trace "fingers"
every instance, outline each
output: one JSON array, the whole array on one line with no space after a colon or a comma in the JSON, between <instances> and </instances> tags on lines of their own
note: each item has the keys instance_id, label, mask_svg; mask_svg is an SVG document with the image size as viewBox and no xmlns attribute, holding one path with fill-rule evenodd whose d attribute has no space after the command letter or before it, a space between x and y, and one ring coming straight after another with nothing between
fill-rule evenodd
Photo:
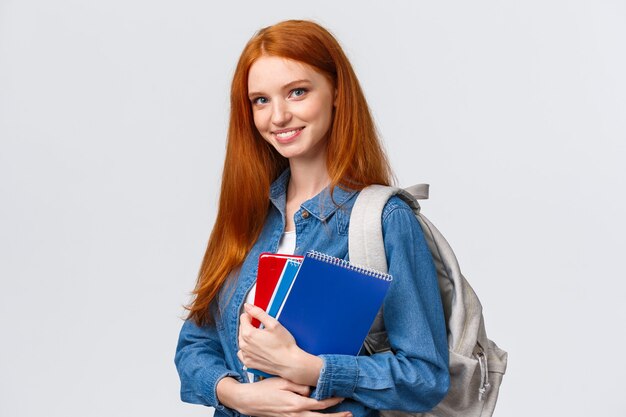
<instances>
[{"instance_id":1,"label":"fingers","mask_svg":"<svg viewBox=\"0 0 626 417\"><path fill-rule=\"evenodd\" d=\"M303 402L302 404L303 410L309 410L307 411L318 410L323 410L336 405L342 402L344 398L337 397L329 398L322 400L316 400L312 398L308 398L308 394L306 398L302 398Z\"/></svg>"},{"instance_id":2,"label":"fingers","mask_svg":"<svg viewBox=\"0 0 626 417\"><path fill-rule=\"evenodd\" d=\"M265 312L264 310L258 307L248 303L245 303L244 306L245 311L252 317L258 320L262 323L264 327L270 329L274 327L278 324L278 321Z\"/></svg>"},{"instance_id":3,"label":"fingers","mask_svg":"<svg viewBox=\"0 0 626 417\"><path fill-rule=\"evenodd\" d=\"M285 389L298 394L304 397L308 397L310 395L311 389L309 386L301 385L287 380L283 380L287 383L283 389Z\"/></svg>"},{"instance_id":4,"label":"fingers","mask_svg":"<svg viewBox=\"0 0 626 417\"><path fill-rule=\"evenodd\" d=\"M352 417L352 413L349 411L345 411L333 413L321 413L314 411L308 411L302 414L303 417ZM329 398L318 402L319 404L323 404L323 406L319 408L310 408L310 410L322 410L326 408L331 407L343 401L343 398Z\"/></svg>"},{"instance_id":5,"label":"fingers","mask_svg":"<svg viewBox=\"0 0 626 417\"><path fill-rule=\"evenodd\" d=\"M308 397L311 388L286 380L280 377L274 377L250 384L245 384L251 389L250 403L248 408L244 414L251 415L265 416L274 415L288 415L300 417L328 417L324 414L319 412L335 405L342 401L342 398L330 398L320 401ZM331 417L352 417L351 412L343 412L330 414Z\"/></svg>"},{"instance_id":6,"label":"fingers","mask_svg":"<svg viewBox=\"0 0 626 417\"><path fill-rule=\"evenodd\" d=\"M251 323L252 322L252 318L249 314L245 313L240 314L240 332L243 328L247 329L250 328L254 328Z\"/></svg>"},{"instance_id":7,"label":"fingers","mask_svg":"<svg viewBox=\"0 0 626 417\"><path fill-rule=\"evenodd\" d=\"M320 416L327 417L352 417L352 413L348 411L335 413L321 413L310 411L312 412L306 413L306 417L322 417Z\"/></svg>"},{"instance_id":8,"label":"fingers","mask_svg":"<svg viewBox=\"0 0 626 417\"><path fill-rule=\"evenodd\" d=\"M240 319L247 324L251 323L252 319L252 318L249 314L244 312L244 313L241 314Z\"/></svg>"},{"instance_id":9,"label":"fingers","mask_svg":"<svg viewBox=\"0 0 626 417\"><path fill-rule=\"evenodd\" d=\"M322 417L320 416L327 417L352 417L352 413L348 411L335 413L320 413L311 411L304 416L309 417Z\"/></svg>"},{"instance_id":10,"label":"fingers","mask_svg":"<svg viewBox=\"0 0 626 417\"><path fill-rule=\"evenodd\" d=\"M252 317L246 313L243 313L240 317L240 325L238 337L239 346L244 345L246 341L250 340L252 333L257 330L251 323Z\"/></svg>"},{"instance_id":11,"label":"fingers","mask_svg":"<svg viewBox=\"0 0 626 417\"><path fill-rule=\"evenodd\" d=\"M317 402L316 403L314 407L310 408L312 410L322 410L331 407L340 403L344 400L344 398L336 397L331 397L333 398L329 398L322 400L312 400Z\"/></svg>"},{"instance_id":12,"label":"fingers","mask_svg":"<svg viewBox=\"0 0 626 417\"><path fill-rule=\"evenodd\" d=\"M312 388L308 386L296 383L280 377L273 377L271 378L264 379L261 383L272 385L277 389L297 394L300 396L299 400L307 403L302 405L302 410L311 410L311 404L317 403L317 401L309 397Z\"/></svg>"}]
</instances>

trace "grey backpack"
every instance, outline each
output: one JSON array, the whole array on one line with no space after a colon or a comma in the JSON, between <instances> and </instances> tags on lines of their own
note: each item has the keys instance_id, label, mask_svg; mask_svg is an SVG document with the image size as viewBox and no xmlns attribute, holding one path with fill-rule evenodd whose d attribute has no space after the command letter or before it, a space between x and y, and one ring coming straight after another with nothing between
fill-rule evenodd
<instances>
[{"instance_id":1,"label":"grey backpack","mask_svg":"<svg viewBox=\"0 0 626 417\"><path fill-rule=\"evenodd\" d=\"M488 417L493 414L501 381L507 366L507 353L496 346L486 335L481 304L474 291L461 273L457 260L449 244L432 223L421 214L418 199L428 199L428 184L420 184L406 189L375 185L369 186L362 190L358 197L351 214L349 230L349 256L351 262L387 272L387 265L383 240L381 219L383 208L391 196L397 195L407 202L413 210L422 228L434 261L438 277L447 328L449 352L450 386L447 396L432 410L425 413L413 414L396 411L384 411L380 414L385 417L413 416L428 417ZM390 350L381 309L376 318L364 345L369 354Z\"/></svg>"}]
</instances>

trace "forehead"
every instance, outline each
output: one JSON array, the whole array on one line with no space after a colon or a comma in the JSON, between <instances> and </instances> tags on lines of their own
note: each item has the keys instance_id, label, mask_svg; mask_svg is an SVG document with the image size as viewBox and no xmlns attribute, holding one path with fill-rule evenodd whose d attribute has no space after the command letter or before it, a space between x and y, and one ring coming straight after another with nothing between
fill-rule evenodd
<instances>
[{"instance_id":1,"label":"forehead","mask_svg":"<svg viewBox=\"0 0 626 417\"><path fill-rule=\"evenodd\" d=\"M293 81L300 80L308 80L314 83L325 81L325 77L315 70L310 66L301 62L280 57L264 56L256 60L250 68L248 78L248 87L249 91L265 90L275 88L280 88Z\"/></svg>"}]
</instances>

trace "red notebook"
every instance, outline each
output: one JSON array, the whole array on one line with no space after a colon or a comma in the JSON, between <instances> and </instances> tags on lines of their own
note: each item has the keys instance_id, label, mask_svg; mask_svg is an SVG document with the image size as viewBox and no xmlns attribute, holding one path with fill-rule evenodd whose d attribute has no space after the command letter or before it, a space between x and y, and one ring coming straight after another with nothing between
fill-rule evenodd
<instances>
[{"instance_id":1,"label":"red notebook","mask_svg":"<svg viewBox=\"0 0 626 417\"><path fill-rule=\"evenodd\" d=\"M268 253L262 253L259 257L256 288L254 304L266 311L277 283L281 275L285 265L288 259L292 259L303 260L302 256ZM260 323L257 319L253 319L252 323L255 327L259 327Z\"/></svg>"}]
</instances>

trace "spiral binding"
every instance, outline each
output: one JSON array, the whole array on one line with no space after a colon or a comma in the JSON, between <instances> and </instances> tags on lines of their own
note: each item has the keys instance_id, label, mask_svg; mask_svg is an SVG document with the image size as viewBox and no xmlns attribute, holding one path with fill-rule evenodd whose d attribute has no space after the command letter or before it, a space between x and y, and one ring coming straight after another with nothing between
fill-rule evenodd
<instances>
[{"instance_id":1,"label":"spiral binding","mask_svg":"<svg viewBox=\"0 0 626 417\"><path fill-rule=\"evenodd\" d=\"M387 281L392 281L393 277L389 274L370 268L354 264L342 259L316 251L309 251L307 254L307 258L308 257L338 266L344 268L361 273L368 276Z\"/></svg>"}]
</instances>

